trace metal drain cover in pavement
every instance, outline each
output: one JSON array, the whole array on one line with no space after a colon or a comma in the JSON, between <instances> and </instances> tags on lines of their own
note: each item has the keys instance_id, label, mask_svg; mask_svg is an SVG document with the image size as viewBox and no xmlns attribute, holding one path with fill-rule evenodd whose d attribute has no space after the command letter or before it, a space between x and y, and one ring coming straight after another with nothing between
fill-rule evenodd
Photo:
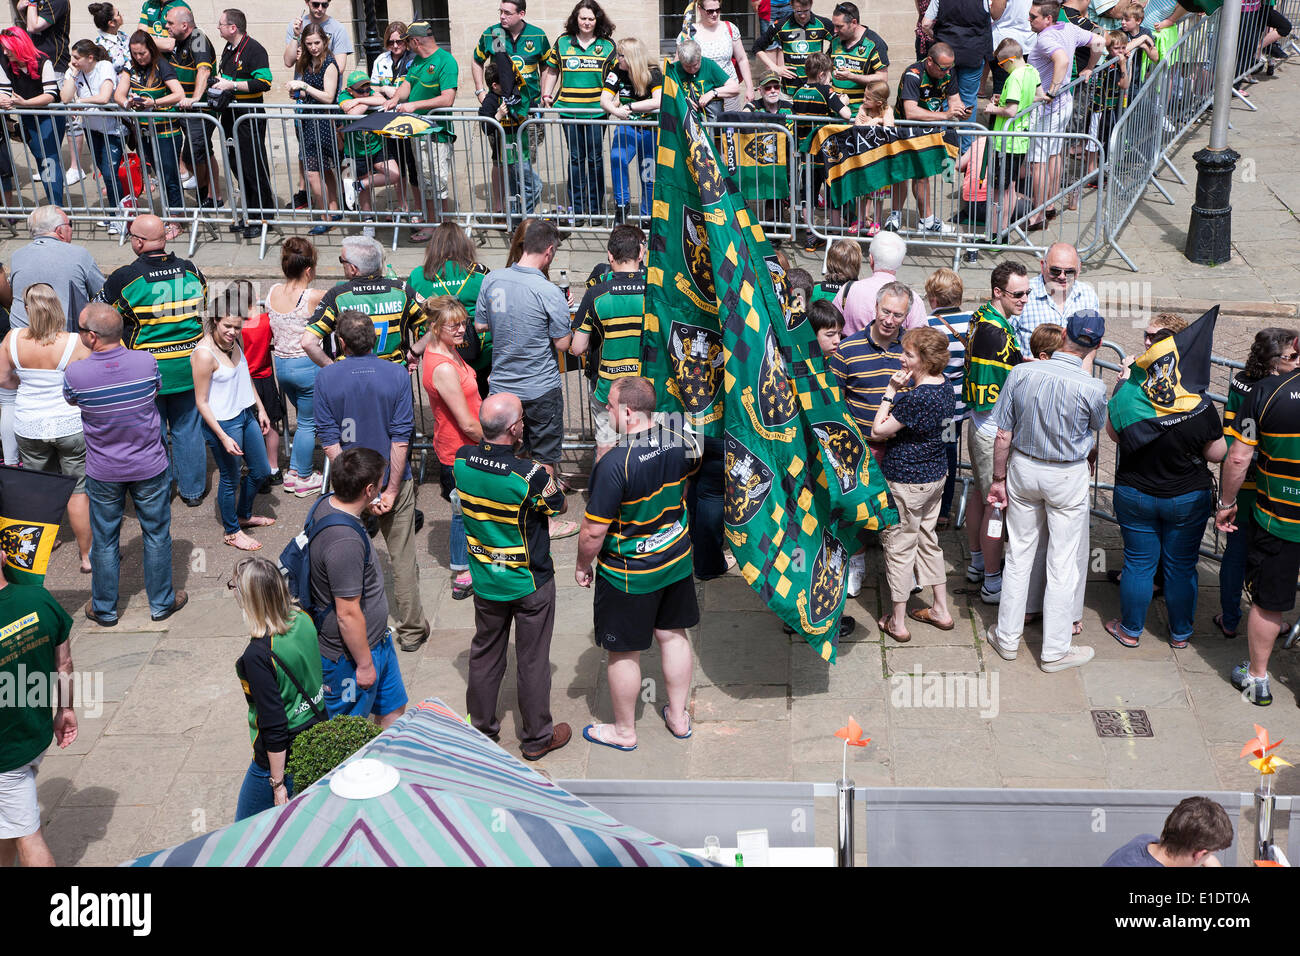
<instances>
[{"instance_id":1,"label":"metal drain cover in pavement","mask_svg":"<svg viewBox=\"0 0 1300 956\"><path fill-rule=\"evenodd\" d=\"M1104 738L1135 737L1153 737L1154 735L1150 720L1144 710L1092 710L1091 715L1098 736Z\"/></svg>"}]
</instances>

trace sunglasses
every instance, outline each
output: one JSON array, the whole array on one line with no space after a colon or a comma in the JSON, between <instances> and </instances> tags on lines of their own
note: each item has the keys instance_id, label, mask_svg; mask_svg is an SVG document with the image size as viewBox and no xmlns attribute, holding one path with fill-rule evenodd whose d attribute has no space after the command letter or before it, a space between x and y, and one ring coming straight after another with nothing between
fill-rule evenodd
<instances>
[{"instance_id":1,"label":"sunglasses","mask_svg":"<svg viewBox=\"0 0 1300 956\"><path fill-rule=\"evenodd\" d=\"M1291 362L1300 359L1300 353L1292 352L1287 354L1283 354L1279 356L1279 361Z\"/></svg>"},{"instance_id":2,"label":"sunglasses","mask_svg":"<svg viewBox=\"0 0 1300 956\"><path fill-rule=\"evenodd\" d=\"M1003 296L1013 299L1019 300L1027 297L1030 293L1028 289L1018 292L1013 292L1003 289L1001 291Z\"/></svg>"},{"instance_id":3,"label":"sunglasses","mask_svg":"<svg viewBox=\"0 0 1300 956\"><path fill-rule=\"evenodd\" d=\"M701 8L701 12L706 15L714 15L720 13L720 7L718 8Z\"/></svg>"},{"instance_id":4,"label":"sunglasses","mask_svg":"<svg viewBox=\"0 0 1300 956\"><path fill-rule=\"evenodd\" d=\"M329 0L324 0L324 3L319 0L312 0L309 4L310 7L318 9L324 9L329 7Z\"/></svg>"},{"instance_id":5,"label":"sunglasses","mask_svg":"<svg viewBox=\"0 0 1300 956\"><path fill-rule=\"evenodd\" d=\"M399 46L404 45L406 41L401 38L393 38L388 41L387 46Z\"/></svg>"},{"instance_id":6,"label":"sunglasses","mask_svg":"<svg viewBox=\"0 0 1300 956\"><path fill-rule=\"evenodd\" d=\"M1071 268L1066 268L1053 266L1049 266L1048 269L1049 274L1052 278L1073 277L1078 274L1078 270Z\"/></svg>"},{"instance_id":7,"label":"sunglasses","mask_svg":"<svg viewBox=\"0 0 1300 956\"><path fill-rule=\"evenodd\" d=\"M1153 344L1172 336L1173 332L1168 329L1161 329L1153 331L1148 330L1143 333L1143 340Z\"/></svg>"}]
</instances>

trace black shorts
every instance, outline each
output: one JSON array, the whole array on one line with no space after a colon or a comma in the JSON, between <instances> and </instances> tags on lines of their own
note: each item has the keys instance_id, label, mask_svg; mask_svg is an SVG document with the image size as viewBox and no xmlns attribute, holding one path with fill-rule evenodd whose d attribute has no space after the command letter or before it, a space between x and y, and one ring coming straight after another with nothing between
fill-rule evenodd
<instances>
[{"instance_id":1,"label":"black shorts","mask_svg":"<svg viewBox=\"0 0 1300 956\"><path fill-rule=\"evenodd\" d=\"M181 123L184 143L181 154L183 160L188 164L207 165L209 156L212 152L211 135L213 126L200 119L190 117Z\"/></svg>"},{"instance_id":2,"label":"black shorts","mask_svg":"<svg viewBox=\"0 0 1300 956\"><path fill-rule=\"evenodd\" d=\"M383 150L378 150L369 155L347 155L344 159L345 176L348 163L350 163L352 171L349 178L362 179L370 175L376 165L387 160Z\"/></svg>"},{"instance_id":3,"label":"black shorts","mask_svg":"<svg viewBox=\"0 0 1300 956\"><path fill-rule=\"evenodd\" d=\"M561 386L535 399L522 401L524 420L524 447L528 450L520 452L523 457L529 457L543 464L558 465L562 455L564 416L563 409L563 390Z\"/></svg>"},{"instance_id":4,"label":"black shorts","mask_svg":"<svg viewBox=\"0 0 1300 956\"><path fill-rule=\"evenodd\" d=\"M995 186L999 189L1005 190L1017 184L1019 180L1027 153L1013 153L996 151L993 155L994 172L990 179Z\"/></svg>"},{"instance_id":5,"label":"black shorts","mask_svg":"<svg viewBox=\"0 0 1300 956\"><path fill-rule=\"evenodd\" d=\"M693 578L689 575L656 591L644 594L632 594L622 591L597 574L593 607L595 628L595 643L606 650L618 652L646 651L651 645L654 630L682 629L697 626L700 617Z\"/></svg>"},{"instance_id":6,"label":"black shorts","mask_svg":"<svg viewBox=\"0 0 1300 956\"><path fill-rule=\"evenodd\" d=\"M285 415L285 410L281 399L279 386L273 374L265 377L252 379L254 388L273 427L278 427Z\"/></svg>"},{"instance_id":7,"label":"black shorts","mask_svg":"<svg viewBox=\"0 0 1300 956\"><path fill-rule=\"evenodd\" d=\"M1300 576L1300 543L1278 538L1259 526L1257 522L1252 522L1249 528L1248 551L1246 571L1246 586L1255 605L1265 611L1284 612L1292 610L1296 606L1297 581Z\"/></svg>"}]
</instances>

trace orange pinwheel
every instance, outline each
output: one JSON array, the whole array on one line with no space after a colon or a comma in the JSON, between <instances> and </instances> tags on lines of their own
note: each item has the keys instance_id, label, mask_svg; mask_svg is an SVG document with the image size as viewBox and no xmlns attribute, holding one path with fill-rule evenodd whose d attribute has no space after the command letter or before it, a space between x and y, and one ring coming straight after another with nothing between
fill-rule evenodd
<instances>
[{"instance_id":1,"label":"orange pinwheel","mask_svg":"<svg viewBox=\"0 0 1300 956\"><path fill-rule=\"evenodd\" d=\"M871 738L863 738L863 733L862 729L854 719L850 717L848 724L835 732L834 736L845 740L847 746L865 747L870 742Z\"/></svg>"},{"instance_id":2,"label":"orange pinwheel","mask_svg":"<svg viewBox=\"0 0 1300 956\"><path fill-rule=\"evenodd\" d=\"M1245 744L1239 756L1244 757L1248 754L1252 754L1261 759L1266 757L1267 753L1280 745L1283 740L1270 743L1268 730L1256 724L1254 729L1257 735Z\"/></svg>"}]
</instances>

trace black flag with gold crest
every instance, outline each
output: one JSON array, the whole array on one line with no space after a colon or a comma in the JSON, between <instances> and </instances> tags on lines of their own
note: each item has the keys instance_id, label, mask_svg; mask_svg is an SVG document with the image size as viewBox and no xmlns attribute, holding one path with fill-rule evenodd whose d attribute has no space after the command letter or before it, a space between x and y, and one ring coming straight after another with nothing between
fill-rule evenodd
<instances>
[{"instance_id":1,"label":"black flag with gold crest","mask_svg":"<svg viewBox=\"0 0 1300 956\"><path fill-rule=\"evenodd\" d=\"M4 553L4 572L6 579L15 584L36 585L42 584L68 501L76 484L75 477L0 465L0 546Z\"/></svg>"}]
</instances>

